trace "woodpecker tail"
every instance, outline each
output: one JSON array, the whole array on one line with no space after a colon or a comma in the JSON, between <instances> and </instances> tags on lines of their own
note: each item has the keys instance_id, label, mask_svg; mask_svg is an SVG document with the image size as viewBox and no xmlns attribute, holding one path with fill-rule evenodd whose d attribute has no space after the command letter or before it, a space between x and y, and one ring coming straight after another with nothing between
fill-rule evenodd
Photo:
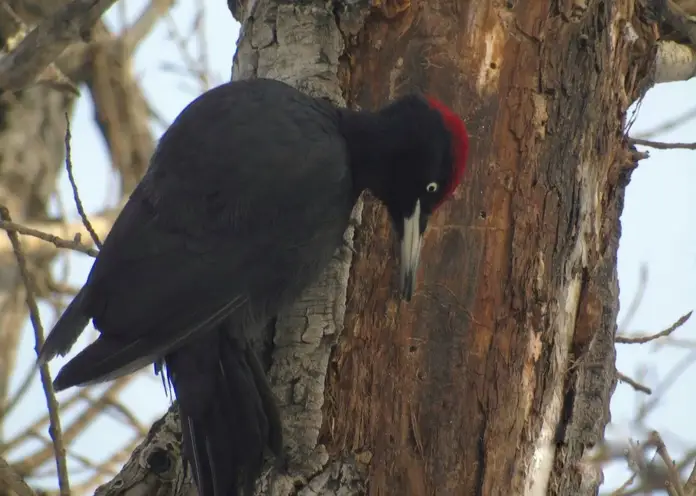
<instances>
[{"instance_id":1,"label":"woodpecker tail","mask_svg":"<svg viewBox=\"0 0 696 496\"><path fill-rule=\"evenodd\" d=\"M68 353L89 322L90 317L86 315L83 310L84 287L74 298L57 321L47 337L40 351L38 358L38 363L43 365L58 355L64 355Z\"/></svg>"},{"instance_id":2,"label":"woodpecker tail","mask_svg":"<svg viewBox=\"0 0 696 496\"><path fill-rule=\"evenodd\" d=\"M179 405L185 455L191 465L199 496L226 496L251 495L262 468L265 447L278 457L282 457L282 427L275 399L256 355L247 342L231 337L222 325L216 330L167 356L165 360L168 378L174 388Z\"/></svg>"}]
</instances>

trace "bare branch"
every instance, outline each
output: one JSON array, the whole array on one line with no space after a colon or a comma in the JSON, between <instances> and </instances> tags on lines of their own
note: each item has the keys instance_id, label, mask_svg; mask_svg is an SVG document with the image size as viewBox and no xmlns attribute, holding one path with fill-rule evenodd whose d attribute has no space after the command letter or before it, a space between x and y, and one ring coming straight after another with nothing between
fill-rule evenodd
<instances>
[{"instance_id":1,"label":"bare branch","mask_svg":"<svg viewBox=\"0 0 696 496\"><path fill-rule=\"evenodd\" d=\"M638 421L644 420L650 412L654 409L657 404L666 394L672 386L676 384L679 377L693 364L696 357L696 351L690 353L677 362L672 368L661 382L656 388L656 394L652 395L638 410L636 417Z\"/></svg>"},{"instance_id":2,"label":"bare branch","mask_svg":"<svg viewBox=\"0 0 696 496\"><path fill-rule=\"evenodd\" d=\"M652 0L657 7L664 21L673 29L683 37L691 41L692 45L696 45L696 25L691 20L690 12L685 11L683 6L685 2L669 0Z\"/></svg>"},{"instance_id":3,"label":"bare branch","mask_svg":"<svg viewBox=\"0 0 696 496\"><path fill-rule=\"evenodd\" d=\"M62 403L63 411L79 400L84 400L88 402L87 408L63 430L63 439L65 443L70 443L83 432L85 428L93 422L96 416L100 414L112 402L111 398L130 383L137 375L131 375L119 379L111 383L103 394L97 399L91 398L86 389L81 390L73 397ZM44 449L39 452L26 457L14 465L18 472L23 475L31 473L44 463L50 458L50 452ZM33 433L37 431L46 420L45 416L8 443L8 447L15 446L31 438Z\"/></svg>"},{"instance_id":4,"label":"bare branch","mask_svg":"<svg viewBox=\"0 0 696 496\"><path fill-rule=\"evenodd\" d=\"M73 43L86 39L89 35L89 31L96 21L114 4L116 0L74 0L50 17L40 23L21 41L17 47L8 54L0 59L0 88L9 91L19 90L33 83L42 72L62 54L65 49Z\"/></svg>"},{"instance_id":5,"label":"bare branch","mask_svg":"<svg viewBox=\"0 0 696 496\"><path fill-rule=\"evenodd\" d=\"M637 391L642 392L646 394L652 394L652 390L648 387L627 376L621 372L617 371L617 379L628 384L633 387Z\"/></svg>"},{"instance_id":6,"label":"bare branch","mask_svg":"<svg viewBox=\"0 0 696 496\"><path fill-rule=\"evenodd\" d=\"M26 23L13 9L7 1L2 1L0 6L6 15L5 18L12 26L11 32L6 34L7 38L3 52L7 53L15 49L26 36L29 31L29 27ZM64 91L79 95L79 91L71 79L64 74L56 65L53 61L36 77L36 83L45 83L60 91Z\"/></svg>"},{"instance_id":7,"label":"bare branch","mask_svg":"<svg viewBox=\"0 0 696 496\"><path fill-rule=\"evenodd\" d=\"M57 248L68 249L86 254L93 257L97 257L98 251L81 242L81 233L77 232L73 240L66 240L48 231L55 226L55 231L61 230L61 225L56 223L45 224L41 230L4 220L0 220L0 228L8 232L15 232L32 238L37 240L41 240L52 244ZM0 251L9 251L10 246L3 246L0 241ZM36 246L36 243L29 242L30 246ZM26 251L32 251L31 249Z\"/></svg>"},{"instance_id":8,"label":"bare branch","mask_svg":"<svg viewBox=\"0 0 696 496\"><path fill-rule=\"evenodd\" d=\"M684 486L684 493L688 496L692 496L696 495L696 464L693 464L693 466L689 476Z\"/></svg>"},{"instance_id":9,"label":"bare branch","mask_svg":"<svg viewBox=\"0 0 696 496\"><path fill-rule=\"evenodd\" d=\"M692 315L693 311L691 311L682 316L668 328L655 334L644 336L626 337L628 336L616 336L615 341L616 343L631 344L642 344L664 337L668 336L685 324Z\"/></svg>"},{"instance_id":10,"label":"bare branch","mask_svg":"<svg viewBox=\"0 0 696 496\"><path fill-rule=\"evenodd\" d=\"M672 130L688 122L696 117L696 107L694 107L672 119L668 120L653 128L645 132L636 135L635 138L642 139L648 139L653 136Z\"/></svg>"},{"instance_id":11,"label":"bare branch","mask_svg":"<svg viewBox=\"0 0 696 496\"><path fill-rule=\"evenodd\" d=\"M85 227L96 246L100 249L102 248L102 243L90 222L85 211L79 195L78 189L74 177L71 156L71 147L70 143L71 139L70 124L69 114L65 113L66 122L65 145L65 159L66 167L73 194L75 205Z\"/></svg>"},{"instance_id":12,"label":"bare branch","mask_svg":"<svg viewBox=\"0 0 696 496\"><path fill-rule=\"evenodd\" d=\"M665 444L661 437L657 431L653 431L650 435L648 442L656 447L658 455L661 457L667 469L668 480L667 481L666 488L669 494L675 496L685 496L685 495L682 489L681 479L675 467L674 461L669 454Z\"/></svg>"},{"instance_id":13,"label":"bare branch","mask_svg":"<svg viewBox=\"0 0 696 496\"><path fill-rule=\"evenodd\" d=\"M65 239L59 236L66 230L65 224L57 221L50 221L27 224L27 225L0 220L0 229L10 232L15 232L27 236L23 242L25 252L32 253L45 248L48 242L58 248L68 249L86 254L93 257L97 255L98 251L90 247L92 240L81 221L68 224L66 228L75 233L72 240ZM95 216L91 216L91 225L101 237L106 236L121 208L120 204L117 208L107 210ZM13 253L9 241L0 239L0 255Z\"/></svg>"},{"instance_id":14,"label":"bare branch","mask_svg":"<svg viewBox=\"0 0 696 496\"><path fill-rule=\"evenodd\" d=\"M115 393L111 392L104 395L109 405L114 409L114 413L118 413L122 416L121 420L133 427L140 436L143 437L147 434L148 428L142 424L130 409L119 401ZM112 414L112 418L118 418L118 416ZM107 407L106 411L109 411Z\"/></svg>"},{"instance_id":15,"label":"bare branch","mask_svg":"<svg viewBox=\"0 0 696 496\"><path fill-rule=\"evenodd\" d=\"M134 51L140 43L152 30L157 21L173 6L175 0L152 0L142 12L138 19L119 36L124 45L127 55L132 56Z\"/></svg>"},{"instance_id":16,"label":"bare branch","mask_svg":"<svg viewBox=\"0 0 696 496\"><path fill-rule=\"evenodd\" d=\"M47 364L42 364L40 368L40 374L43 387L46 397L50 420L49 433L52 439L58 474L60 492L61 496L69 496L70 492L65 451L58 412L59 408ZM12 245L22 279L26 287L26 299L35 335L35 349L37 356L44 342L44 333L37 304L34 298L34 285L31 275L28 270L26 261L19 237L16 232L8 231L7 235ZM0 205L0 216L3 220L11 222L10 214L6 207Z\"/></svg>"},{"instance_id":17,"label":"bare branch","mask_svg":"<svg viewBox=\"0 0 696 496\"><path fill-rule=\"evenodd\" d=\"M696 143L672 143L660 142L642 139L634 138L630 138L629 143L636 145L645 146L657 149L667 150L672 149L681 149L696 150Z\"/></svg>"},{"instance_id":18,"label":"bare branch","mask_svg":"<svg viewBox=\"0 0 696 496\"><path fill-rule=\"evenodd\" d=\"M148 107L147 101L139 85L128 68L131 63L119 38L116 43L106 44L95 44L91 53L91 62L92 68L86 80L94 104L96 120L109 148L112 168L120 173L122 193L129 195L147 168L155 146L150 127ZM114 36L109 31L107 27L100 22L98 26L103 35L113 40Z\"/></svg>"},{"instance_id":19,"label":"bare branch","mask_svg":"<svg viewBox=\"0 0 696 496\"><path fill-rule=\"evenodd\" d=\"M0 458L0 491L4 494L16 494L16 496L36 496L34 492L31 488L9 465L1 456Z\"/></svg>"},{"instance_id":20,"label":"bare branch","mask_svg":"<svg viewBox=\"0 0 696 496\"><path fill-rule=\"evenodd\" d=\"M176 45L183 62L183 66L180 70L181 74L188 76L195 75L201 91L209 89L210 85L207 65L207 55L202 57L194 57L189 51L188 46L189 36L183 36L170 13L165 18L167 22L169 36L172 42ZM196 26L194 22L194 31L198 37L204 39L204 35L201 31L196 31ZM163 67L167 67L171 70L174 66L171 64L163 64ZM198 16L202 19L203 13L199 11ZM206 50L205 44L201 50Z\"/></svg>"},{"instance_id":21,"label":"bare branch","mask_svg":"<svg viewBox=\"0 0 696 496\"><path fill-rule=\"evenodd\" d=\"M671 41L660 41L657 46L657 52L655 58L655 72L654 79L655 83L662 83L687 80L693 77L696 73L696 53L692 47Z\"/></svg>"}]
</instances>

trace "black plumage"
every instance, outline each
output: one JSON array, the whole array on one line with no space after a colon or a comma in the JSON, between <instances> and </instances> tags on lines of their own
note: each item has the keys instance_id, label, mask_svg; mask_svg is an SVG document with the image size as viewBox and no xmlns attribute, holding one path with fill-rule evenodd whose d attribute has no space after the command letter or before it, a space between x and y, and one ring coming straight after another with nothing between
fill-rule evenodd
<instances>
[{"instance_id":1,"label":"black plumage","mask_svg":"<svg viewBox=\"0 0 696 496\"><path fill-rule=\"evenodd\" d=\"M266 446L279 455L283 449L280 416L261 365L249 343L285 305L292 303L329 262L342 241L354 202L367 187L386 203L402 238L401 219L412 218L417 204L419 232L412 243L420 241L429 213L451 192L459 164L452 154L467 148L446 117L421 96L406 97L379 113L353 112L336 108L326 100L312 98L280 82L259 79L224 84L195 99L177 118L161 138L149 168L112 227L84 285L52 329L38 359L43 362L68 352L91 318L100 336L63 367L54 381L56 390L114 379L153 363L163 363L179 402L186 455L192 465L200 496L237 495L239 487L248 494L258 476ZM435 180L443 185L437 193L425 188Z\"/></svg>"}]
</instances>

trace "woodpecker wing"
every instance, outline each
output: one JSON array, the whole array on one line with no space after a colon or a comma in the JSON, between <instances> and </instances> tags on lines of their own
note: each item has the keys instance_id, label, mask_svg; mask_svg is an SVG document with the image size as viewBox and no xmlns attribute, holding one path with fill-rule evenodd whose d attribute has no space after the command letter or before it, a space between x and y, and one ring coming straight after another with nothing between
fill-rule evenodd
<instances>
[{"instance_id":1,"label":"woodpecker wing","mask_svg":"<svg viewBox=\"0 0 696 496\"><path fill-rule=\"evenodd\" d=\"M80 296L78 314L92 318L101 336L65 366L56 379L58 389L112 379L139 369L227 319L232 319L230 327L241 331L265 323L283 304L291 302L328 262L341 241L353 202L345 145L336 128L335 109L272 80L262 84L225 84L194 101L175 121L162 138L151 165L109 233ZM209 131L199 129L207 123Z\"/></svg>"}]
</instances>

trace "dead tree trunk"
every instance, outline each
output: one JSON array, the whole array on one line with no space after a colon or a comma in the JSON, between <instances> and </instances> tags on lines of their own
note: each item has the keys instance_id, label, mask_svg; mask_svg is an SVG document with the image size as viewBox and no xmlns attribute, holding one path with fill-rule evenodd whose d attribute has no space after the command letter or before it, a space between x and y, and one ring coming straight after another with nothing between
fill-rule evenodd
<instances>
[{"instance_id":1,"label":"dead tree trunk","mask_svg":"<svg viewBox=\"0 0 696 496\"><path fill-rule=\"evenodd\" d=\"M634 163L624 141L624 116L647 69L627 29L637 21L631 1L587 2L587 10L557 11L553 1L521 1L507 4L440 0L384 9L370 16L347 52L342 84L350 104L368 108L406 91L420 89L439 96L464 116L474 139L470 173L455 197L434 220L425 242L420 290L410 309L396 303L387 290L392 275L386 213L373 201L366 204L356 243L360 255L351 270L345 333L331 360L323 441L332 454L367 452L370 494L594 495L600 477L579 463L587 450L602 440L615 379L614 331L618 308L616 256L624 188Z\"/></svg>"},{"instance_id":2,"label":"dead tree trunk","mask_svg":"<svg viewBox=\"0 0 696 496\"><path fill-rule=\"evenodd\" d=\"M232 77L270 77L284 80L306 92L356 107L371 108L408 91L421 90L443 99L466 119L472 138L471 168L453 200L435 216L425 242L420 283L410 307L392 298L393 250L385 211L370 198L355 209L362 226L356 230L357 258L345 253L295 307L276 322L269 375L280 400L293 464L290 475L268 473L261 485L263 494L353 494L428 495L595 495L601 474L581 462L585 453L602 439L615 378L614 332L618 306L616 259L624 189L635 163L624 137L625 113L652 69L652 35L638 16L633 0L596 0L583 3L523 0L511 2L436 0L403 2L287 2L260 0L239 6L236 13L243 29ZM100 489L99 494L116 494L137 484L179 495L192 490L177 455L176 418L172 413L156 425L115 480ZM161 463L163 452L170 452L169 463Z\"/></svg>"}]
</instances>

